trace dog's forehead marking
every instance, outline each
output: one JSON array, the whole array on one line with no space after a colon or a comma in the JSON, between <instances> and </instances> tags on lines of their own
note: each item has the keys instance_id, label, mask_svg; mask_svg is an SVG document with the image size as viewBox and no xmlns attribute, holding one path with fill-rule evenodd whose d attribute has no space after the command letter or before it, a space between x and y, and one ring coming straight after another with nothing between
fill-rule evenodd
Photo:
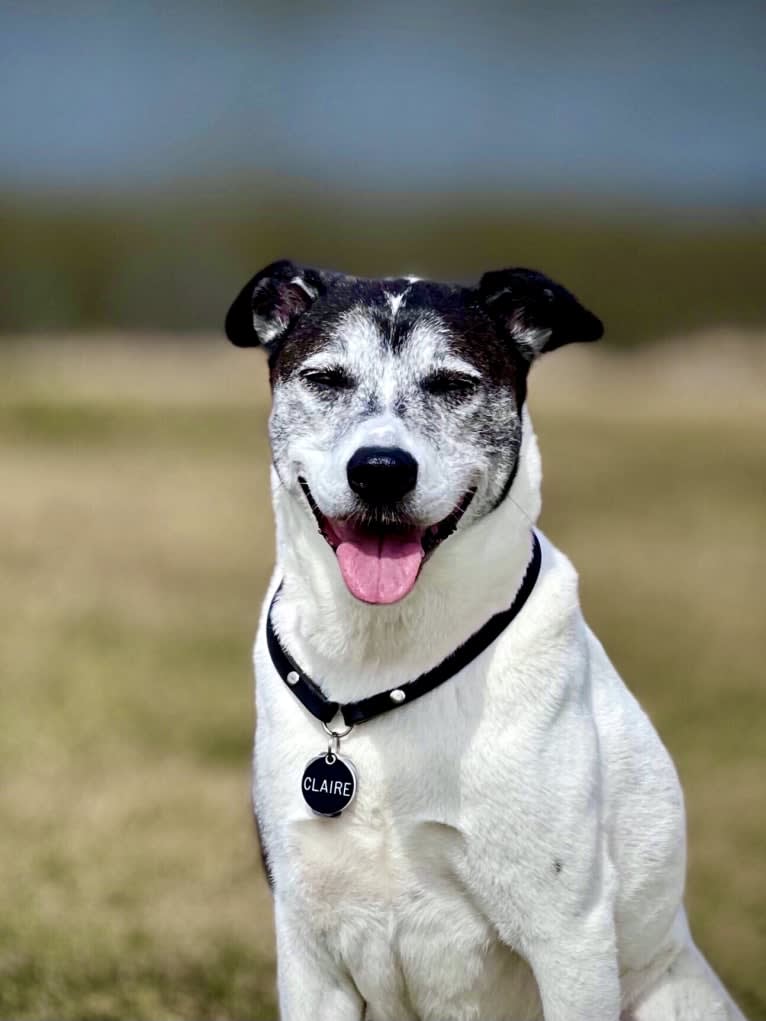
<instances>
[{"instance_id":1,"label":"dog's forehead marking","mask_svg":"<svg viewBox=\"0 0 766 1021\"><path fill-rule=\"evenodd\" d=\"M395 294L388 291L386 293L386 299L393 316L396 316L403 299L406 292Z\"/></svg>"},{"instance_id":2,"label":"dog's forehead marking","mask_svg":"<svg viewBox=\"0 0 766 1021\"><path fill-rule=\"evenodd\" d=\"M396 320L400 309L403 302L412 288L413 284L417 282L419 278L412 276L389 281L385 281L386 287L384 294L393 318L391 329L392 336L396 324ZM398 284L401 288L398 292L391 289L391 286Z\"/></svg>"}]
</instances>

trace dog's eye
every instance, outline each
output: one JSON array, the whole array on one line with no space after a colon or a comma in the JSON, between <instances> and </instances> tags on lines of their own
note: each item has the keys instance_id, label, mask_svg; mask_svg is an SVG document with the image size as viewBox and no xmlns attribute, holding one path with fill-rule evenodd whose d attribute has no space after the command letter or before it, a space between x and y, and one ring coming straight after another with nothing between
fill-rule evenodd
<instances>
[{"instance_id":1,"label":"dog's eye","mask_svg":"<svg viewBox=\"0 0 766 1021\"><path fill-rule=\"evenodd\" d=\"M462 373L445 370L440 370L431 374L424 379L421 385L426 392L435 396L448 396L463 400L475 393L479 385L479 379Z\"/></svg>"},{"instance_id":2,"label":"dog's eye","mask_svg":"<svg viewBox=\"0 0 766 1021\"><path fill-rule=\"evenodd\" d=\"M319 389L336 391L350 389L353 385L353 379L344 369L338 366L333 366L325 368L307 369L301 372L302 379L310 385Z\"/></svg>"}]
</instances>

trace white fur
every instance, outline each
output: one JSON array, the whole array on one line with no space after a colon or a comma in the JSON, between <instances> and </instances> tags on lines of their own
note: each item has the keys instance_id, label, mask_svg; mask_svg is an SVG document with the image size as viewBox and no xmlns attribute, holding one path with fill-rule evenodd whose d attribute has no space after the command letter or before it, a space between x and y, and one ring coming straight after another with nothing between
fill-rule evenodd
<instances>
[{"instance_id":1,"label":"white fur","mask_svg":"<svg viewBox=\"0 0 766 1021\"><path fill-rule=\"evenodd\" d=\"M390 292L386 292L386 298L393 316L397 314L405 293L403 292L396 294Z\"/></svg>"},{"instance_id":2,"label":"white fur","mask_svg":"<svg viewBox=\"0 0 766 1021\"><path fill-rule=\"evenodd\" d=\"M543 561L539 580L522 612L490 648L459 674L426 697L356 728L340 749L359 771L358 794L352 806L336 820L313 817L300 796L304 764L327 747L325 734L275 672L265 645L263 614L256 644L257 716L254 794L261 830L274 875L280 1007L283 1021L619 1021L733 1021L742 1017L710 972L689 937L682 902L685 865L684 806L676 772L659 738L581 616L575 570L542 535ZM531 525L540 513L540 460L527 413L519 468L510 496L497 510L451 536L427 563L412 593L398 605L370 607L356 601L345 588L334 556L303 506L275 480L278 564L264 608L280 580L284 583L274 622L291 654L334 700L356 699L404 682L437 663L514 597L530 555Z\"/></svg>"},{"instance_id":3,"label":"white fur","mask_svg":"<svg viewBox=\"0 0 766 1021\"><path fill-rule=\"evenodd\" d=\"M306 282L301 276L297 275L291 279L290 283L301 288L308 297L313 300L317 298L318 293L316 289L308 284Z\"/></svg>"}]
</instances>

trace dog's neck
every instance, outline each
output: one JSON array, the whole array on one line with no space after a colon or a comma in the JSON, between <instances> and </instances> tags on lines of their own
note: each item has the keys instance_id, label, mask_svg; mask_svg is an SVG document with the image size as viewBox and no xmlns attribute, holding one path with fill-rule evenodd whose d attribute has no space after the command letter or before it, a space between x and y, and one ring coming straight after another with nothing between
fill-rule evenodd
<instances>
[{"instance_id":1,"label":"dog's neck","mask_svg":"<svg viewBox=\"0 0 766 1021\"><path fill-rule=\"evenodd\" d=\"M539 514L541 474L539 452L529 416L525 409L523 438L517 475L506 499L486 517L457 531L430 557L412 593L401 602L390 606L370 606L355 599L346 589L333 553L302 506L273 479L275 513L277 525L277 578L282 581L282 592L274 613L275 626L291 655L330 698L344 703L408 681L437 664L495 613L509 606L523 578L531 552L531 529Z\"/></svg>"}]
</instances>

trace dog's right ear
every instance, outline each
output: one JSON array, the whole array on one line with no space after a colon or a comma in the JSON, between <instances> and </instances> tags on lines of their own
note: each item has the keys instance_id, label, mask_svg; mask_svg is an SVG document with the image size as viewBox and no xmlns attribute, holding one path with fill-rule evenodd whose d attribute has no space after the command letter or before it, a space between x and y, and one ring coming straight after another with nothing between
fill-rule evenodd
<instances>
[{"instance_id":1,"label":"dog's right ear","mask_svg":"<svg viewBox=\"0 0 766 1021\"><path fill-rule=\"evenodd\" d=\"M246 347L263 346L268 352L275 347L300 315L304 313L326 288L326 284L318 270L299 267L287 260L279 260L270 264L252 277L239 293L228 311L225 322L225 331L228 338L235 346Z\"/></svg>"}]
</instances>

